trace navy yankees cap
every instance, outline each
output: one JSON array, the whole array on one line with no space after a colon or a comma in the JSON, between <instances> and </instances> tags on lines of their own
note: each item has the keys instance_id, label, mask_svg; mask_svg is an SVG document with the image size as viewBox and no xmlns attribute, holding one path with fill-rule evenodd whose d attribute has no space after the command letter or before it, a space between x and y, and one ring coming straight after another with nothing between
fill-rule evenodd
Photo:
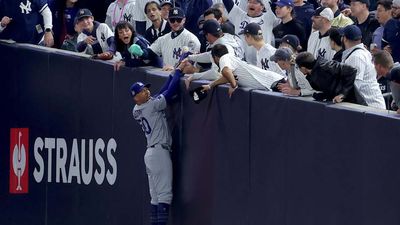
<instances>
[{"instance_id":1,"label":"navy yankees cap","mask_svg":"<svg viewBox=\"0 0 400 225\"><path fill-rule=\"evenodd\" d=\"M277 0L279 1L275 2L276 5L280 7L286 6L290 7L294 7L294 5L293 0Z\"/></svg>"},{"instance_id":2,"label":"navy yankees cap","mask_svg":"<svg viewBox=\"0 0 400 225\"><path fill-rule=\"evenodd\" d=\"M250 23L248 24L247 24L245 28L237 34L239 34L239 35L243 34L258 35L262 35L263 33L261 28L259 24L255 23Z\"/></svg>"},{"instance_id":3,"label":"navy yankees cap","mask_svg":"<svg viewBox=\"0 0 400 225\"><path fill-rule=\"evenodd\" d=\"M349 25L343 28L343 36L347 38L349 40L354 41L361 40L362 36L362 33L360 29L355 25Z\"/></svg>"},{"instance_id":4,"label":"navy yankees cap","mask_svg":"<svg viewBox=\"0 0 400 225\"><path fill-rule=\"evenodd\" d=\"M172 8L173 6L173 4L171 0L160 0L160 7L161 7L167 4L171 5Z\"/></svg>"},{"instance_id":5,"label":"navy yankees cap","mask_svg":"<svg viewBox=\"0 0 400 225\"><path fill-rule=\"evenodd\" d=\"M290 48L284 47L276 50L275 54L270 57L270 60L276 62L281 60L283 61L287 61L291 60L293 54L294 54L292 50Z\"/></svg>"},{"instance_id":6,"label":"navy yankees cap","mask_svg":"<svg viewBox=\"0 0 400 225\"><path fill-rule=\"evenodd\" d=\"M89 17L93 16L92 12L88 9L84 8L83 9L79 9L78 14L77 12L76 18L78 21L83 18L85 17Z\"/></svg>"},{"instance_id":7,"label":"navy yankees cap","mask_svg":"<svg viewBox=\"0 0 400 225\"><path fill-rule=\"evenodd\" d=\"M185 18L185 14L183 10L181 8L177 7L173 8L169 11L169 15L168 18Z\"/></svg>"},{"instance_id":8,"label":"navy yankees cap","mask_svg":"<svg viewBox=\"0 0 400 225\"><path fill-rule=\"evenodd\" d=\"M282 37L281 41L281 45L282 43L286 43L289 44L292 48L297 50L301 49L299 38L295 35L289 34Z\"/></svg>"},{"instance_id":9,"label":"navy yankees cap","mask_svg":"<svg viewBox=\"0 0 400 225\"><path fill-rule=\"evenodd\" d=\"M150 84L146 84L146 85L141 82L135 82L130 88L131 96L134 97L145 88L148 88L152 85Z\"/></svg>"},{"instance_id":10,"label":"navy yankees cap","mask_svg":"<svg viewBox=\"0 0 400 225\"><path fill-rule=\"evenodd\" d=\"M388 79L391 81L395 82L400 84L400 66L396 66L398 67L394 67L388 75L387 78Z\"/></svg>"},{"instance_id":11,"label":"navy yankees cap","mask_svg":"<svg viewBox=\"0 0 400 225\"><path fill-rule=\"evenodd\" d=\"M202 32L200 33L205 34L214 34L212 35L219 34L221 32L222 32L220 24L216 21L217 20L212 19L205 21L203 25Z\"/></svg>"}]
</instances>

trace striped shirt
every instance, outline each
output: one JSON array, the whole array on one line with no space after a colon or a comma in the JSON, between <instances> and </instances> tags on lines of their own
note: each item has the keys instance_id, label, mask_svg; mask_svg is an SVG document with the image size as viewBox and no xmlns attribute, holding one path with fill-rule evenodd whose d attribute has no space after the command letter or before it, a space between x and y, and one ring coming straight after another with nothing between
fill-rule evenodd
<instances>
[{"instance_id":1,"label":"striped shirt","mask_svg":"<svg viewBox=\"0 0 400 225\"><path fill-rule=\"evenodd\" d=\"M345 50L343 53L342 62L353 67L357 69L357 73L354 84L356 88L360 94L364 99L368 106L371 106L377 108L386 109L385 102L378 83L376 77L376 71L372 62L372 57L369 51L365 49L363 43L357 45Z\"/></svg>"},{"instance_id":2,"label":"striped shirt","mask_svg":"<svg viewBox=\"0 0 400 225\"><path fill-rule=\"evenodd\" d=\"M269 69L269 61L272 55L275 54L276 48L275 48L271 45L267 43L260 49L256 52L257 59L256 63L257 67L267 70Z\"/></svg>"},{"instance_id":3,"label":"striped shirt","mask_svg":"<svg viewBox=\"0 0 400 225\"><path fill-rule=\"evenodd\" d=\"M220 58L219 63L219 67L221 72L224 68L228 68L232 70L234 76L237 80L239 86L248 88L259 89L270 90L273 83L284 78L284 76L271 71L267 71L257 67L249 64L230 54L225 54Z\"/></svg>"}]
</instances>

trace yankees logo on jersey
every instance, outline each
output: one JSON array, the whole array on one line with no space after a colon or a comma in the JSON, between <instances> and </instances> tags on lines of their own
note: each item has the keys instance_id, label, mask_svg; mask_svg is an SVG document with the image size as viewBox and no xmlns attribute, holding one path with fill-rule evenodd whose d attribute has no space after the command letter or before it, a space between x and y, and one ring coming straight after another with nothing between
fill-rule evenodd
<instances>
[{"instance_id":1,"label":"yankees logo on jersey","mask_svg":"<svg viewBox=\"0 0 400 225\"><path fill-rule=\"evenodd\" d=\"M261 61L261 68L264 70L268 70L269 69L269 65L268 64L269 60L266 58L262 58Z\"/></svg>"},{"instance_id":2,"label":"yankees logo on jersey","mask_svg":"<svg viewBox=\"0 0 400 225\"><path fill-rule=\"evenodd\" d=\"M325 55L327 51L325 50L327 49L321 48L318 50L318 57L326 58L325 57Z\"/></svg>"},{"instance_id":3,"label":"yankees logo on jersey","mask_svg":"<svg viewBox=\"0 0 400 225\"><path fill-rule=\"evenodd\" d=\"M182 52L181 48L174 48L173 51L173 56L172 57L176 59L180 59L179 58L181 55L181 50Z\"/></svg>"},{"instance_id":4,"label":"yankees logo on jersey","mask_svg":"<svg viewBox=\"0 0 400 225\"><path fill-rule=\"evenodd\" d=\"M103 33L101 33L101 39L104 43L106 41L105 34Z\"/></svg>"},{"instance_id":5,"label":"yankees logo on jersey","mask_svg":"<svg viewBox=\"0 0 400 225\"><path fill-rule=\"evenodd\" d=\"M132 18L132 15L131 14L127 15L126 12L123 16L125 21L130 22L131 22Z\"/></svg>"},{"instance_id":6,"label":"yankees logo on jersey","mask_svg":"<svg viewBox=\"0 0 400 225\"><path fill-rule=\"evenodd\" d=\"M31 6L31 2L28 0L26 2L26 3L25 5L22 1L19 6L21 9L21 13L24 14L30 14L30 13L32 10Z\"/></svg>"}]
</instances>

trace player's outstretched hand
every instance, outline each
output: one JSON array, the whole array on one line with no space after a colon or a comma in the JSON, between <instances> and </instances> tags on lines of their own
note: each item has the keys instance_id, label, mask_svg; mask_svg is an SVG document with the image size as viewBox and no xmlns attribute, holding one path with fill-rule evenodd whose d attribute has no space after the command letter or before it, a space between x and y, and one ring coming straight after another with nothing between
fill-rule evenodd
<instances>
[{"instance_id":1,"label":"player's outstretched hand","mask_svg":"<svg viewBox=\"0 0 400 225\"><path fill-rule=\"evenodd\" d=\"M202 85L202 89L203 87L202 91L206 91L206 92L210 90L211 90L211 86L209 85Z\"/></svg>"},{"instance_id":2,"label":"player's outstretched hand","mask_svg":"<svg viewBox=\"0 0 400 225\"><path fill-rule=\"evenodd\" d=\"M139 45L135 44L134 44L130 46L128 50L128 51L132 54L139 57L143 55L144 52L143 51Z\"/></svg>"}]
</instances>

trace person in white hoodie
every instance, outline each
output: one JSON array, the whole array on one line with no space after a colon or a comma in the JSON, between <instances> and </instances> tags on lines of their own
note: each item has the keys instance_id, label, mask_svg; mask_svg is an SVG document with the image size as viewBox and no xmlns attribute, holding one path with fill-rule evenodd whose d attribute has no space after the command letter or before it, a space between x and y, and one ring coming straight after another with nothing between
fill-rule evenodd
<instances>
[{"instance_id":1,"label":"person in white hoodie","mask_svg":"<svg viewBox=\"0 0 400 225\"><path fill-rule=\"evenodd\" d=\"M147 0L116 0L110 4L107 10L105 23L110 27L113 32L117 23L121 21L126 21L132 24L136 32L144 36L146 29L146 23L147 19L146 15L144 11L145 5L147 2Z\"/></svg>"}]
</instances>

